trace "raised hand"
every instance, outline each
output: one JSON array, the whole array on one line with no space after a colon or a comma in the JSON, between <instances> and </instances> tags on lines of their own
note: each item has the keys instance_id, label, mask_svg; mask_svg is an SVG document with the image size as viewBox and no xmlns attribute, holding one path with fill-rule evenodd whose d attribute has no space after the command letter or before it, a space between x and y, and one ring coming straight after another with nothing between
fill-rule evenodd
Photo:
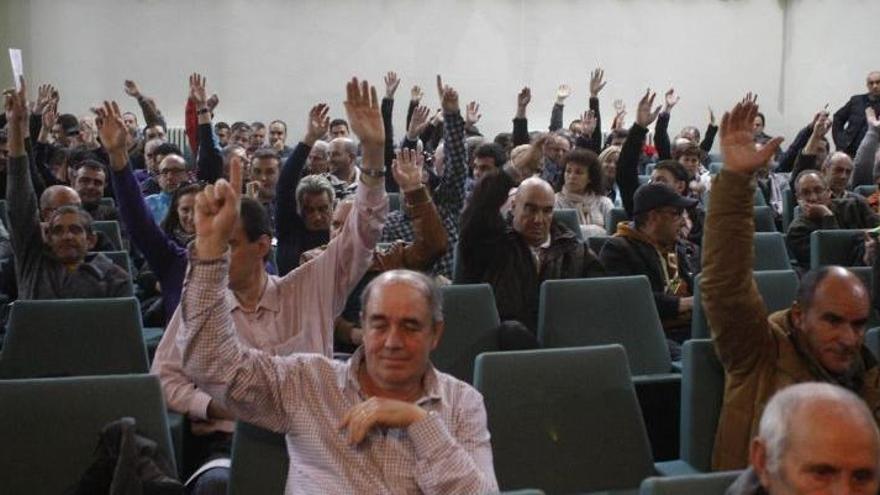
<instances>
[{"instance_id":1,"label":"raised hand","mask_svg":"<svg viewBox=\"0 0 880 495\"><path fill-rule=\"evenodd\" d=\"M567 84L563 84L558 87L556 94L556 104L563 105L565 100L571 95L571 89Z\"/></svg>"},{"instance_id":2,"label":"raised hand","mask_svg":"<svg viewBox=\"0 0 880 495\"><path fill-rule=\"evenodd\" d=\"M45 131L48 135L57 118L57 111L54 105L48 105L44 110L41 115L41 121L42 125L41 130L41 134Z\"/></svg>"},{"instance_id":3,"label":"raised hand","mask_svg":"<svg viewBox=\"0 0 880 495\"><path fill-rule=\"evenodd\" d=\"M529 87L524 87L519 93L517 97L517 107L516 118L525 118L526 114L526 109L531 100L531 91Z\"/></svg>"},{"instance_id":4,"label":"raised hand","mask_svg":"<svg viewBox=\"0 0 880 495\"><path fill-rule=\"evenodd\" d=\"M427 412L417 405L407 402L385 398L373 397L356 405L347 412L340 425L340 429L347 429L348 433L347 438L350 445L358 445L364 440L372 429L376 427L399 428L405 428L427 416Z\"/></svg>"},{"instance_id":5,"label":"raised hand","mask_svg":"<svg viewBox=\"0 0 880 495\"><path fill-rule=\"evenodd\" d=\"M479 112L479 104L475 101L471 101L466 108L466 115L465 122L467 127L473 127L478 123L481 118L481 114Z\"/></svg>"},{"instance_id":6,"label":"raised hand","mask_svg":"<svg viewBox=\"0 0 880 495\"><path fill-rule=\"evenodd\" d=\"M140 98L142 95L137 84L132 80L124 80L124 90L126 94L132 97L136 98Z\"/></svg>"},{"instance_id":7,"label":"raised hand","mask_svg":"<svg viewBox=\"0 0 880 495\"><path fill-rule=\"evenodd\" d=\"M589 137L593 133L596 127L597 123L597 119L593 110L588 110L583 113L581 120L582 124L582 136Z\"/></svg>"},{"instance_id":8,"label":"raised hand","mask_svg":"<svg viewBox=\"0 0 880 495\"><path fill-rule=\"evenodd\" d=\"M414 141L418 138L428 125L431 111L427 106L421 105L414 109L407 132L407 138L412 141Z\"/></svg>"},{"instance_id":9,"label":"raised hand","mask_svg":"<svg viewBox=\"0 0 880 495\"><path fill-rule=\"evenodd\" d=\"M34 114L42 114L52 104L57 92L51 84L44 84L39 86L38 91L38 96L33 111Z\"/></svg>"},{"instance_id":10,"label":"raised hand","mask_svg":"<svg viewBox=\"0 0 880 495\"><path fill-rule=\"evenodd\" d=\"M196 195L195 216L196 239L195 243L196 253L200 259L207 260L219 258L225 253L235 225L239 215L240 205L240 193L242 185L242 162L240 157L233 154L230 163L230 181L221 178L215 184L209 185Z\"/></svg>"},{"instance_id":11,"label":"raised hand","mask_svg":"<svg viewBox=\"0 0 880 495\"><path fill-rule=\"evenodd\" d=\"M303 141L305 145L312 146L318 140L327 134L329 127L329 106L323 102L312 107L310 110L307 123L307 131Z\"/></svg>"},{"instance_id":12,"label":"raised hand","mask_svg":"<svg viewBox=\"0 0 880 495\"><path fill-rule=\"evenodd\" d=\"M416 103L420 102L424 95L422 88L418 85L414 85L411 89L410 96L411 94L411 101Z\"/></svg>"},{"instance_id":13,"label":"raised hand","mask_svg":"<svg viewBox=\"0 0 880 495\"><path fill-rule=\"evenodd\" d=\"M450 86L443 84L441 76L438 74L436 79L437 83L438 95L439 93L442 108L445 113L456 113L460 111L459 102L459 96L455 89Z\"/></svg>"},{"instance_id":14,"label":"raised hand","mask_svg":"<svg viewBox=\"0 0 880 495\"><path fill-rule=\"evenodd\" d=\"M725 168L730 171L745 174L751 174L766 164L775 153L782 141L781 137L774 138L768 142L759 150L755 146L753 131L754 120L758 112L758 106L755 98L749 93L745 99L739 103L730 111L723 114L720 129L721 150L725 160Z\"/></svg>"},{"instance_id":15,"label":"raised hand","mask_svg":"<svg viewBox=\"0 0 880 495\"><path fill-rule=\"evenodd\" d=\"M207 99L206 104L207 107L212 113L217 106L218 106L219 102L219 98L217 94L213 94Z\"/></svg>"},{"instance_id":16,"label":"raised hand","mask_svg":"<svg viewBox=\"0 0 880 495\"><path fill-rule=\"evenodd\" d=\"M657 93L652 93L650 89L647 89L638 106L636 117L636 124L637 124L645 128L655 121L660 112L661 108L659 104L653 111L651 110Z\"/></svg>"},{"instance_id":17,"label":"raised hand","mask_svg":"<svg viewBox=\"0 0 880 495\"><path fill-rule=\"evenodd\" d=\"M393 99L397 89L400 83L400 80L395 71L388 71L384 79L386 90L386 98Z\"/></svg>"},{"instance_id":18,"label":"raised hand","mask_svg":"<svg viewBox=\"0 0 880 495\"><path fill-rule=\"evenodd\" d=\"M352 130L359 138L364 145L383 146L385 137L384 128L381 116L380 106L375 87L370 85L367 81L360 81L355 77L347 85L347 98L344 104L349 122Z\"/></svg>"},{"instance_id":19,"label":"raised hand","mask_svg":"<svg viewBox=\"0 0 880 495\"><path fill-rule=\"evenodd\" d=\"M601 68L597 68L591 73L590 80L590 91L591 97L597 97L600 91L604 88L608 81L604 81L604 70Z\"/></svg>"},{"instance_id":20,"label":"raised hand","mask_svg":"<svg viewBox=\"0 0 880 495\"><path fill-rule=\"evenodd\" d=\"M421 168L418 164L418 152L415 150L404 148L397 152L397 156L392 163L392 173L397 183L404 192L415 190L422 186L421 179Z\"/></svg>"},{"instance_id":21,"label":"raised hand","mask_svg":"<svg viewBox=\"0 0 880 495\"><path fill-rule=\"evenodd\" d=\"M616 99L613 103L613 107L615 111L616 114L621 114L619 113L625 112L626 109L625 104L622 99Z\"/></svg>"},{"instance_id":22,"label":"raised hand","mask_svg":"<svg viewBox=\"0 0 880 495\"><path fill-rule=\"evenodd\" d=\"M676 95L674 88L670 88L665 94L665 107L664 112L670 112L674 107L680 100L680 96Z\"/></svg>"},{"instance_id":23,"label":"raised hand","mask_svg":"<svg viewBox=\"0 0 880 495\"><path fill-rule=\"evenodd\" d=\"M8 136L8 149L10 158L25 155L24 140L28 132L28 119L27 96L26 85L24 77L20 76L20 90L9 89L4 92L4 105L7 122Z\"/></svg>"},{"instance_id":24,"label":"raised hand","mask_svg":"<svg viewBox=\"0 0 880 495\"><path fill-rule=\"evenodd\" d=\"M189 78L189 97L195 104L198 109L207 108L206 78L198 73L193 73Z\"/></svg>"},{"instance_id":25,"label":"raised hand","mask_svg":"<svg viewBox=\"0 0 880 495\"><path fill-rule=\"evenodd\" d=\"M97 116L96 122L101 143L111 157L111 164L115 170L120 170L122 167L127 166L127 157L128 141L127 143L128 132L123 120L119 105L114 101L104 101L102 107L96 109Z\"/></svg>"},{"instance_id":26,"label":"raised hand","mask_svg":"<svg viewBox=\"0 0 880 495\"><path fill-rule=\"evenodd\" d=\"M710 105L710 107L708 107L709 115L709 125L714 127L715 125L716 127L716 120L715 115L713 110Z\"/></svg>"}]
</instances>

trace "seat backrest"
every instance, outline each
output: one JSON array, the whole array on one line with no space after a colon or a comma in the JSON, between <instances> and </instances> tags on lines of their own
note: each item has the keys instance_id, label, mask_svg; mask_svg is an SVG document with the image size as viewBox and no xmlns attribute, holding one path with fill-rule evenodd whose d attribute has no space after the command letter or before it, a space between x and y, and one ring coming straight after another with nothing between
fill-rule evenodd
<instances>
[{"instance_id":1,"label":"seat backrest","mask_svg":"<svg viewBox=\"0 0 880 495\"><path fill-rule=\"evenodd\" d=\"M716 431L724 394L724 371L710 339L692 339L685 342L682 348L682 379L680 433L680 458L700 471L707 472L711 471L711 461Z\"/></svg>"},{"instance_id":2,"label":"seat backrest","mask_svg":"<svg viewBox=\"0 0 880 495\"><path fill-rule=\"evenodd\" d=\"M93 462L100 431L106 424L123 417L135 418L138 433L157 442L159 450L174 469L174 459L162 393L156 375L127 375L41 379L0 380L0 444L10 448L0 449L0 474L4 493L62 493L78 481L84 472Z\"/></svg>"},{"instance_id":3,"label":"seat backrest","mask_svg":"<svg viewBox=\"0 0 880 495\"><path fill-rule=\"evenodd\" d=\"M401 198L399 193L391 192L387 193L389 202L389 212L393 211L397 211L401 210Z\"/></svg>"},{"instance_id":4,"label":"seat backrest","mask_svg":"<svg viewBox=\"0 0 880 495\"><path fill-rule=\"evenodd\" d=\"M795 298L799 282L796 274L792 269L782 270L757 271L753 273L756 284L767 308L768 314L780 310L790 307ZM701 300L700 275L695 277L694 298L694 306L691 330L691 338L696 339L710 338L710 332L705 313Z\"/></svg>"},{"instance_id":5,"label":"seat backrest","mask_svg":"<svg viewBox=\"0 0 880 495\"><path fill-rule=\"evenodd\" d=\"M626 349L630 367L634 374L668 373L671 369L671 362L663 330L647 277L641 275L636 276L544 281L541 287L538 326L538 338L543 347L551 348L589 346L608 344L620 344Z\"/></svg>"},{"instance_id":6,"label":"seat backrest","mask_svg":"<svg viewBox=\"0 0 880 495\"><path fill-rule=\"evenodd\" d=\"M107 257L112 262L124 270L129 274L129 295L134 296L133 268L130 257L127 251L103 251L99 253Z\"/></svg>"},{"instance_id":7,"label":"seat backrest","mask_svg":"<svg viewBox=\"0 0 880 495\"><path fill-rule=\"evenodd\" d=\"M271 494L280 494L284 492L288 472L289 460L284 435L267 430L248 423L238 421L236 425L231 454L232 459L228 495Z\"/></svg>"},{"instance_id":8,"label":"seat backrest","mask_svg":"<svg viewBox=\"0 0 880 495\"><path fill-rule=\"evenodd\" d=\"M863 238L864 234L862 230L854 229L840 229L836 230L817 230L812 232L810 236L810 255L811 269L829 265L849 266L853 264L853 247Z\"/></svg>"},{"instance_id":9,"label":"seat backrest","mask_svg":"<svg viewBox=\"0 0 880 495\"><path fill-rule=\"evenodd\" d=\"M755 255L753 263L753 269L757 271L772 270L788 270L792 267L788 251L785 242L785 238L783 234L775 231L769 232L756 232L754 235L753 244L755 251Z\"/></svg>"},{"instance_id":10,"label":"seat backrest","mask_svg":"<svg viewBox=\"0 0 880 495\"><path fill-rule=\"evenodd\" d=\"M783 195L783 209L782 222L783 232L787 232L790 224L794 217L794 209L796 205L796 200L793 191L789 188L784 188L782 193Z\"/></svg>"},{"instance_id":11,"label":"seat backrest","mask_svg":"<svg viewBox=\"0 0 880 495\"><path fill-rule=\"evenodd\" d=\"M475 387L483 394L492 441L495 471L502 490L536 487L549 493L567 493L634 488L653 471L650 446L626 360L625 351L618 345L596 347L498 352L481 354L476 361Z\"/></svg>"},{"instance_id":12,"label":"seat backrest","mask_svg":"<svg viewBox=\"0 0 880 495\"><path fill-rule=\"evenodd\" d=\"M641 485L639 495L724 495L729 487L742 472L738 471L728 471L711 473L668 477L652 477L645 480Z\"/></svg>"},{"instance_id":13,"label":"seat backrest","mask_svg":"<svg viewBox=\"0 0 880 495\"><path fill-rule=\"evenodd\" d=\"M877 185L862 185L854 187L854 192L860 195L865 198L869 197L872 194L877 191Z\"/></svg>"},{"instance_id":14,"label":"seat backrest","mask_svg":"<svg viewBox=\"0 0 880 495\"><path fill-rule=\"evenodd\" d=\"M102 232L115 247L120 248L123 246L120 226L118 222L114 220L110 220L108 221L93 221L92 227L95 232Z\"/></svg>"},{"instance_id":15,"label":"seat backrest","mask_svg":"<svg viewBox=\"0 0 880 495\"><path fill-rule=\"evenodd\" d=\"M617 230L617 226L619 222L630 220L629 219L624 208L616 207L610 210L606 216L606 232L610 235L614 234Z\"/></svg>"},{"instance_id":16,"label":"seat backrest","mask_svg":"<svg viewBox=\"0 0 880 495\"><path fill-rule=\"evenodd\" d=\"M100 200L100 204L106 206L108 206L114 208L116 207L115 201L113 197L102 197Z\"/></svg>"},{"instance_id":17,"label":"seat backrest","mask_svg":"<svg viewBox=\"0 0 880 495\"><path fill-rule=\"evenodd\" d=\"M474 359L481 353L498 350L498 329L500 322L491 285L486 284L452 285L442 288L444 321L445 330L436 349L431 354L431 361L436 368L469 383L473 380Z\"/></svg>"},{"instance_id":18,"label":"seat backrest","mask_svg":"<svg viewBox=\"0 0 880 495\"><path fill-rule=\"evenodd\" d=\"M12 306L3 351L0 355L0 378L27 378L138 373L147 373L148 367L138 303L135 298L109 298L105 299L18 300Z\"/></svg>"},{"instance_id":19,"label":"seat backrest","mask_svg":"<svg viewBox=\"0 0 880 495\"><path fill-rule=\"evenodd\" d=\"M460 247L457 241L453 246L453 280L452 278L453 283L458 284L463 283L463 267L461 259L461 252Z\"/></svg>"},{"instance_id":20,"label":"seat backrest","mask_svg":"<svg viewBox=\"0 0 880 495\"><path fill-rule=\"evenodd\" d=\"M579 240L583 240L583 236L577 216L577 212L573 209L554 209L553 214L553 220L569 229L573 233L574 233Z\"/></svg>"},{"instance_id":21,"label":"seat backrest","mask_svg":"<svg viewBox=\"0 0 880 495\"><path fill-rule=\"evenodd\" d=\"M767 206L754 206L754 214L755 232L777 232L777 230L771 207Z\"/></svg>"},{"instance_id":22,"label":"seat backrest","mask_svg":"<svg viewBox=\"0 0 880 495\"><path fill-rule=\"evenodd\" d=\"M864 344L873 354L876 358L880 359L880 327L875 327L868 330L865 335Z\"/></svg>"}]
</instances>

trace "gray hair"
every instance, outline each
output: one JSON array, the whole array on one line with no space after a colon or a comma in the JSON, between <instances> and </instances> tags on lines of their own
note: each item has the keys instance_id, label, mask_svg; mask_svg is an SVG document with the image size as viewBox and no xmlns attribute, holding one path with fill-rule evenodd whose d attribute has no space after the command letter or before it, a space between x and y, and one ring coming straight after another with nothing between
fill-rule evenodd
<instances>
[{"instance_id":1,"label":"gray hair","mask_svg":"<svg viewBox=\"0 0 880 495\"><path fill-rule=\"evenodd\" d=\"M356 143L352 139L345 137L340 137L332 139L329 143L329 147L330 146L337 142L341 142L343 145L346 152L356 157L358 152L358 148Z\"/></svg>"},{"instance_id":2,"label":"gray hair","mask_svg":"<svg viewBox=\"0 0 880 495\"><path fill-rule=\"evenodd\" d=\"M808 382L789 386L776 393L766 405L760 420L758 436L765 442L768 462L767 467L770 472L777 472L783 455L787 448L787 442L792 424L796 419L796 413L805 406L818 403L832 403L840 410L860 419L872 429L876 443L880 445L880 438L874 417L863 400L852 392L842 387L820 382Z\"/></svg>"},{"instance_id":3,"label":"gray hair","mask_svg":"<svg viewBox=\"0 0 880 495\"><path fill-rule=\"evenodd\" d=\"M361 308L365 313L371 293L378 287L391 283L402 283L408 285L420 293L428 304L431 313L432 323L442 322L444 318L442 308L442 294L438 285L433 279L422 273L410 270L400 269L384 272L372 280L364 289L361 295Z\"/></svg>"},{"instance_id":4,"label":"gray hair","mask_svg":"<svg viewBox=\"0 0 880 495\"><path fill-rule=\"evenodd\" d=\"M333 187L327 178L319 175L307 175L301 179L296 189L295 194L297 209L302 215L303 199L306 194L327 194L332 205L335 201L336 197Z\"/></svg>"}]
</instances>

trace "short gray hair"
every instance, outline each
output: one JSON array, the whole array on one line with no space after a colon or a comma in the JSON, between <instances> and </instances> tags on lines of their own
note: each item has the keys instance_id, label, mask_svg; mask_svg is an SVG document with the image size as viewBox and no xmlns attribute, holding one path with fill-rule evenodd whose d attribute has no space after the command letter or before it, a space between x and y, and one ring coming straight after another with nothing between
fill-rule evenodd
<instances>
[{"instance_id":1,"label":"short gray hair","mask_svg":"<svg viewBox=\"0 0 880 495\"><path fill-rule=\"evenodd\" d=\"M821 382L806 382L787 387L776 393L766 405L760 420L758 436L765 442L767 453L767 467L770 472L777 472L783 455L787 448L787 443L791 427L798 410L811 403L824 402L833 402L851 414L858 417L872 428L876 442L880 445L880 438L874 417L863 400L852 392L839 386Z\"/></svg>"},{"instance_id":2,"label":"short gray hair","mask_svg":"<svg viewBox=\"0 0 880 495\"><path fill-rule=\"evenodd\" d=\"M302 215L303 199L306 194L327 194L332 206L336 198L334 189L328 179L319 175L307 175L300 180L295 192L297 210Z\"/></svg>"},{"instance_id":3,"label":"short gray hair","mask_svg":"<svg viewBox=\"0 0 880 495\"><path fill-rule=\"evenodd\" d=\"M365 314L369 299L374 289L378 287L391 283L402 283L408 285L420 293L428 304L432 319L432 323L443 322L442 297L442 293L438 285L433 279L422 273L410 270L401 269L385 271L368 283L361 295L361 305L362 311Z\"/></svg>"},{"instance_id":4,"label":"short gray hair","mask_svg":"<svg viewBox=\"0 0 880 495\"><path fill-rule=\"evenodd\" d=\"M342 143L346 152L356 157L358 152L358 147L356 143L352 139L345 137L338 137L333 139L329 142L329 146L331 146L335 143L338 142Z\"/></svg>"}]
</instances>

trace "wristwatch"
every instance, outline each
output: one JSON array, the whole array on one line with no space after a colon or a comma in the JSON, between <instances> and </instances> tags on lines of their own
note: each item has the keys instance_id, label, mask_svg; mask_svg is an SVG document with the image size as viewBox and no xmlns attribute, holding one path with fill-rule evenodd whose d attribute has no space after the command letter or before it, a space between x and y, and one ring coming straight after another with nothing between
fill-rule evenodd
<instances>
[{"instance_id":1,"label":"wristwatch","mask_svg":"<svg viewBox=\"0 0 880 495\"><path fill-rule=\"evenodd\" d=\"M381 178L385 176L387 171L385 167L381 169L368 169L358 166L360 173L370 177L377 178Z\"/></svg>"}]
</instances>

